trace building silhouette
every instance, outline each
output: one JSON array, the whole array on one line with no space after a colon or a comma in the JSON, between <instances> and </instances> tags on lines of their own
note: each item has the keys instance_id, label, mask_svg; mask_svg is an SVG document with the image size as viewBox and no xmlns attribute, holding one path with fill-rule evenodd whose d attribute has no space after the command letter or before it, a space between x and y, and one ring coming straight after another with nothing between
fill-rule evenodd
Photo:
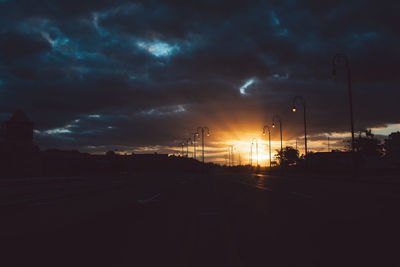
<instances>
[{"instance_id":1,"label":"building silhouette","mask_svg":"<svg viewBox=\"0 0 400 267\"><path fill-rule=\"evenodd\" d=\"M71 150L49 149L42 151L34 144L34 124L22 110L18 109L10 118L1 125L0 134L0 178L25 177L55 177L60 176L101 175L117 174L141 171L172 171L177 170L182 171L186 171L199 169L200 162L193 159L170 156L167 154L141 154L121 155L111 151L101 155L92 155L88 153L83 153L76 150Z\"/></svg>"},{"instance_id":2,"label":"building silhouette","mask_svg":"<svg viewBox=\"0 0 400 267\"><path fill-rule=\"evenodd\" d=\"M5 122L3 141L3 145L5 146L6 150L11 151L19 152L30 151L35 149L33 142L33 132L34 122L30 121L24 112L19 108L12 116L9 120Z\"/></svg>"}]
</instances>

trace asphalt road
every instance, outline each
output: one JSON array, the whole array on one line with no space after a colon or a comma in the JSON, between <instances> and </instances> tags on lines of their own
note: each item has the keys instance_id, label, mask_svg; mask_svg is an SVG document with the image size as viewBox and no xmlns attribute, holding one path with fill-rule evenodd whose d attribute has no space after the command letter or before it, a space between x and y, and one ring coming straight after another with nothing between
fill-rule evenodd
<instances>
[{"instance_id":1,"label":"asphalt road","mask_svg":"<svg viewBox=\"0 0 400 267\"><path fill-rule=\"evenodd\" d=\"M400 241L400 184L326 180L318 178L282 177L223 173L203 174L174 173L170 174L138 174L134 176L69 179L60 182L48 182L26 185L11 185L0 187L1 213L0 229L2 266L400 266L399 247Z\"/></svg>"}]
</instances>

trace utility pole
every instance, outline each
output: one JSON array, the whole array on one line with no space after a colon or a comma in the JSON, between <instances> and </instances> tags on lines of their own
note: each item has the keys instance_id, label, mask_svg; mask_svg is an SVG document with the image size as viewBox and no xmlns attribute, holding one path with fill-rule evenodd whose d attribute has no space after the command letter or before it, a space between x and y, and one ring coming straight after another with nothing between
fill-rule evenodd
<instances>
[{"instance_id":1,"label":"utility pole","mask_svg":"<svg viewBox=\"0 0 400 267\"><path fill-rule=\"evenodd\" d=\"M345 61L345 65L347 72L348 97L349 103L350 126L351 134L352 140L351 138L352 149L353 171L353 177L357 177L357 167L355 151L355 147L354 128L353 109L352 90L351 77L351 73L350 66L348 58L345 54L341 53L337 53L333 58L332 60L332 64L333 70L331 75L336 76L336 62L337 58L343 58Z\"/></svg>"},{"instance_id":2,"label":"utility pole","mask_svg":"<svg viewBox=\"0 0 400 267\"><path fill-rule=\"evenodd\" d=\"M250 157L249 158L250 166L252 166L252 151L253 143L251 143L250 148Z\"/></svg>"},{"instance_id":3,"label":"utility pole","mask_svg":"<svg viewBox=\"0 0 400 267\"><path fill-rule=\"evenodd\" d=\"M193 133L193 158L196 159L196 141L197 133Z\"/></svg>"},{"instance_id":4,"label":"utility pole","mask_svg":"<svg viewBox=\"0 0 400 267\"><path fill-rule=\"evenodd\" d=\"M207 131L207 136L210 136L210 131L208 127L198 127L197 130L198 135L200 130L201 131L202 143L202 161L204 164L204 148L205 144L204 135L205 131Z\"/></svg>"},{"instance_id":5,"label":"utility pole","mask_svg":"<svg viewBox=\"0 0 400 267\"><path fill-rule=\"evenodd\" d=\"M269 126L265 125L263 128L263 135L266 135L266 129L268 130L268 134L269 146L269 162L270 172L271 170L271 137L270 130Z\"/></svg>"},{"instance_id":6,"label":"utility pole","mask_svg":"<svg viewBox=\"0 0 400 267\"><path fill-rule=\"evenodd\" d=\"M328 135L328 152L330 152L330 137Z\"/></svg>"}]
</instances>

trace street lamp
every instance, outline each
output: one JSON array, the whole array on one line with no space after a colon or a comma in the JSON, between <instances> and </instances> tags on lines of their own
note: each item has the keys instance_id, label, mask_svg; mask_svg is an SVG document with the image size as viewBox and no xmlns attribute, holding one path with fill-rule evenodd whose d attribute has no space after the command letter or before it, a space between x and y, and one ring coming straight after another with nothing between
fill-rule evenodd
<instances>
[{"instance_id":1,"label":"street lamp","mask_svg":"<svg viewBox=\"0 0 400 267\"><path fill-rule=\"evenodd\" d=\"M210 136L210 132L209 128L205 126L206 127L198 127L197 130L197 135L201 134L199 133L201 130L202 148L202 161L204 164L204 142L205 144L204 135L205 131L207 132L207 136Z\"/></svg>"},{"instance_id":2,"label":"street lamp","mask_svg":"<svg viewBox=\"0 0 400 267\"><path fill-rule=\"evenodd\" d=\"M192 140L193 148L193 158L196 159L196 138L198 137L198 133L194 133L192 134L193 138L193 142Z\"/></svg>"},{"instance_id":3,"label":"street lamp","mask_svg":"<svg viewBox=\"0 0 400 267\"><path fill-rule=\"evenodd\" d=\"M189 139L186 139L186 156L188 159L189 155L189 145L191 142L191 138L187 138Z\"/></svg>"},{"instance_id":4,"label":"street lamp","mask_svg":"<svg viewBox=\"0 0 400 267\"><path fill-rule=\"evenodd\" d=\"M184 149L185 143L181 143L181 157L183 157L184 151L183 153Z\"/></svg>"},{"instance_id":5,"label":"street lamp","mask_svg":"<svg viewBox=\"0 0 400 267\"><path fill-rule=\"evenodd\" d=\"M347 71L348 93L349 103L350 121L351 125L352 147L353 170L355 176L356 167L355 148L354 130L353 109L352 97L351 80L351 72L348 57L343 53L337 53L332 59L332 74L335 78L336 74L336 62L338 58L343 58L345 62L345 66Z\"/></svg>"},{"instance_id":6,"label":"street lamp","mask_svg":"<svg viewBox=\"0 0 400 267\"><path fill-rule=\"evenodd\" d=\"M228 149L228 165L230 166L234 166L234 151L235 147L232 145L233 146L229 146Z\"/></svg>"},{"instance_id":7,"label":"street lamp","mask_svg":"<svg viewBox=\"0 0 400 267\"><path fill-rule=\"evenodd\" d=\"M257 145L256 146L256 166L258 167L259 164L258 159L258 140L255 138L252 139L251 148L251 157L253 156L252 153L253 144Z\"/></svg>"},{"instance_id":8,"label":"street lamp","mask_svg":"<svg viewBox=\"0 0 400 267\"><path fill-rule=\"evenodd\" d=\"M283 141L282 134L282 123L281 119L278 115L274 114L276 115L273 115L272 120L272 127L275 128L275 121L279 122L280 132L280 136L281 148L280 153L281 161L280 163L281 167L281 171L283 170L283 166L282 162L283 158L283 143L282 139Z\"/></svg>"},{"instance_id":9,"label":"street lamp","mask_svg":"<svg viewBox=\"0 0 400 267\"><path fill-rule=\"evenodd\" d=\"M250 150L249 155L250 153L249 158L249 164L251 168L252 166L252 151L253 143L251 143L250 146Z\"/></svg>"},{"instance_id":10,"label":"street lamp","mask_svg":"<svg viewBox=\"0 0 400 267\"><path fill-rule=\"evenodd\" d=\"M263 134L265 137L266 133L266 129L268 130L269 146L269 166L271 171L271 137L270 130L269 126L265 125L263 128Z\"/></svg>"},{"instance_id":11,"label":"street lamp","mask_svg":"<svg viewBox=\"0 0 400 267\"><path fill-rule=\"evenodd\" d=\"M292 107L293 112L296 112L296 101L301 101L302 105L303 103L304 119L304 129L305 151L305 158L307 163L307 152L308 154L307 145L307 130L306 113L306 103L303 97L301 96L295 96L293 100L293 109Z\"/></svg>"}]
</instances>

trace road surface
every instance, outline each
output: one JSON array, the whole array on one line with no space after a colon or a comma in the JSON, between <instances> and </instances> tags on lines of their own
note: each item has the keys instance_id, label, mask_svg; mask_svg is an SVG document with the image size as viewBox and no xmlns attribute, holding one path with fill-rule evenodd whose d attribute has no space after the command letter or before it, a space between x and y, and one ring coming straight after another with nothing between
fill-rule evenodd
<instances>
[{"instance_id":1,"label":"road surface","mask_svg":"<svg viewBox=\"0 0 400 267\"><path fill-rule=\"evenodd\" d=\"M2 262L10 266L269 266L400 266L398 254L400 238L400 185L396 183L338 181L314 177L284 177L255 174L238 174L224 173L202 174L179 173L161 174L142 174L130 176L94 178L82 177L56 181L14 185L6 184L0 187L2 219L0 225Z\"/></svg>"}]
</instances>

